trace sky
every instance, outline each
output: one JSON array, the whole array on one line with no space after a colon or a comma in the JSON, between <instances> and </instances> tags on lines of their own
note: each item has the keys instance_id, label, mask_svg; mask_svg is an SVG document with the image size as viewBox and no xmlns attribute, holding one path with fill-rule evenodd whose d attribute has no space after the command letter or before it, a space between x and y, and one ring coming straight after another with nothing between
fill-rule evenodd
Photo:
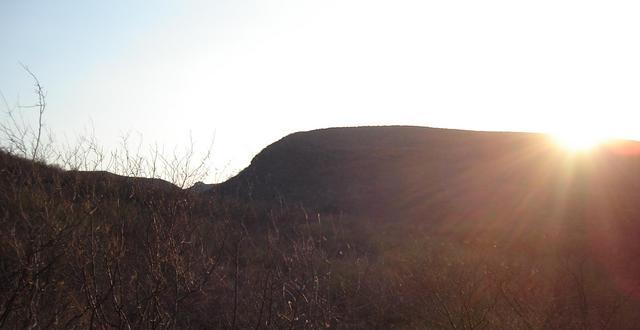
<instances>
[{"instance_id":1,"label":"sky","mask_svg":"<svg viewBox=\"0 0 640 330\"><path fill-rule=\"evenodd\" d=\"M1 0L0 5L0 90L10 104L34 102L32 82L18 63L25 63L37 76L47 91L46 127L61 139L91 131L104 145L116 145L122 136L132 132L148 142L171 147L188 144L189 136L202 148L214 139L211 181L220 181L248 165L254 155L269 144L292 132L335 126L390 125L414 125L468 129L549 132L588 132L640 140L640 23L640 4L636 1L509 1L436 1L314 0L208 1L200 0L166 1L117 0L111 1L55 1Z\"/></svg>"}]
</instances>

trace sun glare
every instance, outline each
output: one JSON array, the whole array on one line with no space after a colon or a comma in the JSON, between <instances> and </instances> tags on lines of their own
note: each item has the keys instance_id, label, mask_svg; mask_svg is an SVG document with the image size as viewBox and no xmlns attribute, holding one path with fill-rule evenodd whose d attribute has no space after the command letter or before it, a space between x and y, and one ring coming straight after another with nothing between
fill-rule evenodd
<instances>
[{"instance_id":1,"label":"sun glare","mask_svg":"<svg viewBox=\"0 0 640 330\"><path fill-rule=\"evenodd\" d=\"M593 132L575 131L568 131L560 133L555 133L551 134L555 142L560 146L572 152L587 152L592 150L605 143L608 139L602 135L594 134Z\"/></svg>"}]
</instances>

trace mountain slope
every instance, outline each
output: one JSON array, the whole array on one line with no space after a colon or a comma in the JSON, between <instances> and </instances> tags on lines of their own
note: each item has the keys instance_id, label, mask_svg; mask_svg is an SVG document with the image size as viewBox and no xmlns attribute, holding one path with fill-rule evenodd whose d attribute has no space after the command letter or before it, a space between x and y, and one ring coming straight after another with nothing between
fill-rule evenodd
<instances>
[{"instance_id":1,"label":"mountain slope","mask_svg":"<svg viewBox=\"0 0 640 330\"><path fill-rule=\"evenodd\" d=\"M588 155L572 155L560 149L546 136L541 134L463 131L416 127L360 127L356 128L336 128L296 133L288 136L267 147L254 158L250 166L228 181L215 187L220 192L227 195L250 196L254 200L271 201L283 201L325 211L338 211L380 215L385 214L423 216L427 214L476 213L493 209L501 213L516 212L518 208L529 207L519 213L530 215L546 208L551 208L561 200L574 203L590 184L621 185L609 188L621 191L633 190L640 182L635 173L639 168L638 156L618 153L619 148L611 146ZM596 195L602 192L594 186L589 192Z\"/></svg>"}]
</instances>

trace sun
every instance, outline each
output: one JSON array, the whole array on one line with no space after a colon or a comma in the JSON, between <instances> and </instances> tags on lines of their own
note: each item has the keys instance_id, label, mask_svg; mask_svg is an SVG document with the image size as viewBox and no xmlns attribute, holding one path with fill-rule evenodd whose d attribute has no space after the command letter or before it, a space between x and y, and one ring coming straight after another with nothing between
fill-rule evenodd
<instances>
[{"instance_id":1,"label":"sun","mask_svg":"<svg viewBox=\"0 0 640 330\"><path fill-rule=\"evenodd\" d=\"M552 133L551 135L556 144L569 151L574 152L588 152L607 142L609 139L603 135L592 131L584 130L573 130L571 131L567 131Z\"/></svg>"}]
</instances>

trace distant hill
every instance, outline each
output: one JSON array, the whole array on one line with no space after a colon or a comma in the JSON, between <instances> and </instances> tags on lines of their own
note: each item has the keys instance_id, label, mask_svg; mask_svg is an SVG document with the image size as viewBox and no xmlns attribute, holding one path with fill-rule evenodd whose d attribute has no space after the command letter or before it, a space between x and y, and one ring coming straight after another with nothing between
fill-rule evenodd
<instances>
[{"instance_id":1,"label":"distant hill","mask_svg":"<svg viewBox=\"0 0 640 330\"><path fill-rule=\"evenodd\" d=\"M159 179L152 178L129 177L118 175L104 171L65 171L52 166L14 156L0 150L0 171L3 175L0 179L0 187L20 185L31 186L51 192L60 193L68 199L73 199L78 193L91 194L101 198L114 199L121 198L126 200L133 199L142 199L163 194L175 194L181 191L179 187L169 182Z\"/></svg>"},{"instance_id":2,"label":"distant hill","mask_svg":"<svg viewBox=\"0 0 640 330\"><path fill-rule=\"evenodd\" d=\"M325 211L348 212L380 216L410 216L414 218L503 218L507 217L548 218L556 216L558 203L570 203L573 209L577 203L592 205L590 199L610 198L608 190L614 190L619 198L614 201L634 210L640 184L640 156L619 152L621 143L603 148L590 154L576 155L561 149L544 134L500 132L482 132L418 127L388 126L383 127L331 128L291 134L267 147L253 159L250 166L226 182L211 188L224 195L248 196L253 200L300 204L312 209ZM625 142L627 146L639 147L637 143Z\"/></svg>"}]
</instances>

